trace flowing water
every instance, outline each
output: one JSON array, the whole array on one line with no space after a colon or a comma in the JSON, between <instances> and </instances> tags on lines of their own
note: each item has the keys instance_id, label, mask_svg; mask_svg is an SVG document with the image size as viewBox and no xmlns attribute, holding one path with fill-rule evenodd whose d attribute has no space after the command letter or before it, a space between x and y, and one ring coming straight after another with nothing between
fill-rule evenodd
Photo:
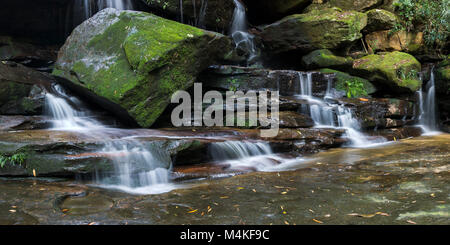
<instances>
[{"instance_id":1,"label":"flowing water","mask_svg":"<svg viewBox=\"0 0 450 245\"><path fill-rule=\"evenodd\" d=\"M230 32L236 46L236 48L246 50L249 55L247 60L249 64L257 58L257 49L254 42L254 36L248 32L247 20L246 13L246 9L239 0L234 0L235 6L236 6L234 11L232 25L230 29Z\"/></svg>"},{"instance_id":2,"label":"flowing water","mask_svg":"<svg viewBox=\"0 0 450 245\"><path fill-rule=\"evenodd\" d=\"M306 100L311 104L303 106L302 111L309 114L315 123L317 127L328 127L345 129L347 136L351 141L353 147L372 147L378 144L386 142L386 140L378 138L372 139L362 133L359 121L354 117L351 109L339 104L337 104L332 100L333 96L331 87L332 83L331 78L328 79L328 87L324 98L318 98L313 96L312 72L304 73L300 72L298 73L300 85L299 97Z\"/></svg>"},{"instance_id":3,"label":"flowing water","mask_svg":"<svg viewBox=\"0 0 450 245\"><path fill-rule=\"evenodd\" d=\"M430 79L426 85L426 91L421 90L416 93L418 93L419 109L419 119L418 117L419 124L423 129L426 134L433 134L438 133L437 114L436 102L435 85L435 79L434 68L431 72Z\"/></svg>"},{"instance_id":4,"label":"flowing water","mask_svg":"<svg viewBox=\"0 0 450 245\"><path fill-rule=\"evenodd\" d=\"M53 87L53 93L46 93L46 105L49 116L52 118L53 125L52 130L74 131L87 134L97 138L101 141L105 142L105 146L100 152L111 157L115 170L113 175L103 176L99 172L97 178L98 185L107 188L112 188L138 194L145 194L167 192L175 187L170 184L169 177L169 169L171 166L171 159L152 146L146 146L136 140L129 139L123 139L114 137L107 133L109 129L100 122L92 117L92 113L75 97L69 96L61 86L55 84Z\"/></svg>"},{"instance_id":5,"label":"flowing water","mask_svg":"<svg viewBox=\"0 0 450 245\"><path fill-rule=\"evenodd\" d=\"M211 143L209 150L212 159L219 163L229 165L230 169L260 171L279 171L288 169L291 166L295 164L299 164L304 160L299 158L288 159L279 156L273 152L270 146L267 142L230 141L225 142Z\"/></svg>"},{"instance_id":6,"label":"flowing water","mask_svg":"<svg viewBox=\"0 0 450 245\"><path fill-rule=\"evenodd\" d=\"M83 21L91 17L96 13L101 10L107 8L114 8L120 10L133 10L133 5L131 0L100 0L96 1L88 0L76 0L74 3L74 7L73 9L76 22Z\"/></svg>"}]
</instances>

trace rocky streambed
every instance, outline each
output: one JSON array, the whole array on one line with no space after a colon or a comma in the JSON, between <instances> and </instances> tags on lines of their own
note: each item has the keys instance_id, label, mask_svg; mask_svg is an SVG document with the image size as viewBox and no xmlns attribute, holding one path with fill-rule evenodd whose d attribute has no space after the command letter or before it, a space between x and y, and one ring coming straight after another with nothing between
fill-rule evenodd
<instances>
[{"instance_id":1,"label":"rocky streambed","mask_svg":"<svg viewBox=\"0 0 450 245\"><path fill-rule=\"evenodd\" d=\"M167 193L156 195L132 195L121 192L99 188L89 184L65 179L49 178L3 178L0 182L0 223L5 224L448 224L450 212L449 201L449 135L443 135L402 140L388 145L369 149L340 148L308 156L304 161L292 165L290 171L257 172L226 178L196 180L178 182L180 188Z\"/></svg>"}]
</instances>

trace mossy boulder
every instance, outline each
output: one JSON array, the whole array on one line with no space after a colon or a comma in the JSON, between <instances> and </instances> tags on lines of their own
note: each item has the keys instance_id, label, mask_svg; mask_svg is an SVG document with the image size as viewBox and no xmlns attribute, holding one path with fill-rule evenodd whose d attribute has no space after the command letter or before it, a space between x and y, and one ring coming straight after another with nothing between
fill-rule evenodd
<instances>
[{"instance_id":1,"label":"mossy boulder","mask_svg":"<svg viewBox=\"0 0 450 245\"><path fill-rule=\"evenodd\" d=\"M118 115L122 115L123 110L142 127L150 127L165 109L170 102L171 97L177 90L185 90L191 87L199 72L206 68L218 58L223 57L227 50L233 49L231 39L220 34L206 31L197 28L161 18L152 14L133 11L121 11L113 9L105 9L76 28L59 52L54 75L68 79L74 84L86 89L103 99L120 106L120 109L105 108Z\"/></svg>"},{"instance_id":2,"label":"mossy boulder","mask_svg":"<svg viewBox=\"0 0 450 245\"><path fill-rule=\"evenodd\" d=\"M335 89L342 94L345 95L347 91L346 83L349 82L355 81L362 84L363 85L363 89L362 93L354 95L353 96L357 97L361 97L375 93L377 90L375 86L372 83L365 79L359 77L353 76L347 73L336 70L325 68L326 69L321 69L320 72L324 74L333 74L335 75L334 80L334 89Z\"/></svg>"},{"instance_id":3,"label":"mossy boulder","mask_svg":"<svg viewBox=\"0 0 450 245\"><path fill-rule=\"evenodd\" d=\"M437 93L439 94L446 95L450 94L450 56L447 56L445 60L437 64L436 68L435 69L435 77L437 89Z\"/></svg>"},{"instance_id":4,"label":"mossy boulder","mask_svg":"<svg viewBox=\"0 0 450 245\"><path fill-rule=\"evenodd\" d=\"M262 31L260 34L267 49L273 53L280 53L295 50L307 52L319 49L338 49L358 40L362 37L361 30L367 25L367 15L363 13L352 11L343 11L337 8L331 8L322 10L312 11L305 14L297 14L286 17L279 21L270 25L263 27Z\"/></svg>"},{"instance_id":5,"label":"mossy boulder","mask_svg":"<svg viewBox=\"0 0 450 245\"><path fill-rule=\"evenodd\" d=\"M312 4L306 8L305 12L333 7L337 7L342 9L345 10L366 11L375 8L379 6L383 3L384 0L351 0L353 1L347 0L335 0L321 1L319 0Z\"/></svg>"},{"instance_id":6,"label":"mossy boulder","mask_svg":"<svg viewBox=\"0 0 450 245\"><path fill-rule=\"evenodd\" d=\"M374 9L366 12L366 13L368 17L368 23L366 28L365 29L366 31L371 32L383 30L389 30L394 28L396 24L400 23L400 21L398 17L393 13L385 10L379 9Z\"/></svg>"},{"instance_id":7,"label":"mossy boulder","mask_svg":"<svg viewBox=\"0 0 450 245\"><path fill-rule=\"evenodd\" d=\"M379 31L371 33L366 35L365 39L368 46L370 52L374 53L382 51L382 52L387 51L389 52L394 51L404 51L410 53L421 53L425 48L423 34L424 33L420 32L416 33L403 31L393 32L389 30Z\"/></svg>"},{"instance_id":8,"label":"mossy boulder","mask_svg":"<svg viewBox=\"0 0 450 245\"><path fill-rule=\"evenodd\" d=\"M206 1L202 0L191 0L187 1L173 0L142 0L146 5L157 12L164 13L164 16L170 17L179 21L181 21L181 12L183 12L183 23L191 23L191 24L198 27L216 31L227 31L232 22L235 5L233 0L210 0ZM182 7L180 4L181 1Z\"/></svg>"},{"instance_id":9,"label":"mossy boulder","mask_svg":"<svg viewBox=\"0 0 450 245\"><path fill-rule=\"evenodd\" d=\"M406 53L395 51L395 52L373 55L369 55L354 61L353 66L354 71L370 81L376 83L380 86L385 86L395 92L405 92L407 93L414 92L420 89L422 85L422 81L420 80L418 75L421 70L421 64L411 55Z\"/></svg>"},{"instance_id":10,"label":"mossy boulder","mask_svg":"<svg viewBox=\"0 0 450 245\"><path fill-rule=\"evenodd\" d=\"M302 58L302 63L308 68L324 68L328 67L341 68L339 67L345 68L352 67L353 61L354 60L350 57L342 57L334 55L330 50L326 49L321 49L312 52Z\"/></svg>"}]
</instances>

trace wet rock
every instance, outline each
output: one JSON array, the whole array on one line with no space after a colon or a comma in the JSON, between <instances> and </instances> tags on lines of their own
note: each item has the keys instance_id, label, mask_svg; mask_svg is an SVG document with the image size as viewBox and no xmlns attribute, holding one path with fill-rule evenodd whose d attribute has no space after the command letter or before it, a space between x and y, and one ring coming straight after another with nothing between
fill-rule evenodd
<instances>
[{"instance_id":1,"label":"wet rock","mask_svg":"<svg viewBox=\"0 0 450 245\"><path fill-rule=\"evenodd\" d=\"M410 53L417 53L423 51L424 45L423 32L415 33L403 31L400 31L392 33L392 31L386 30L384 31L379 31L370 33L366 35L365 39L368 46L370 52L374 53L382 51L386 51L390 52L395 51L402 51Z\"/></svg>"},{"instance_id":2,"label":"wet rock","mask_svg":"<svg viewBox=\"0 0 450 245\"><path fill-rule=\"evenodd\" d=\"M394 141L411 137L418 137L422 135L423 131L420 127L406 126L405 127L388 129L374 131L372 132L368 132L372 135L377 136L381 136L385 138L390 141Z\"/></svg>"},{"instance_id":3,"label":"wet rock","mask_svg":"<svg viewBox=\"0 0 450 245\"><path fill-rule=\"evenodd\" d=\"M44 88L48 88L54 80L51 76L26 67L22 65L10 62L2 62L0 65L0 114L7 115L38 115L42 114L44 106Z\"/></svg>"},{"instance_id":4,"label":"wet rock","mask_svg":"<svg viewBox=\"0 0 450 245\"><path fill-rule=\"evenodd\" d=\"M310 116L292 111L283 111L279 112L279 120L272 119L270 114L268 115L269 119L263 119L262 121L268 124L273 125L277 123L278 123L279 127L282 128L309 128L314 126L315 124L313 120L312 120Z\"/></svg>"},{"instance_id":5,"label":"wet rock","mask_svg":"<svg viewBox=\"0 0 450 245\"><path fill-rule=\"evenodd\" d=\"M367 24L367 14L351 11L345 11L335 8L327 8L329 9L316 10L303 14L299 14L288 16L277 22L262 28L261 36L267 50L273 53L281 53L295 50L305 52L309 52L318 49L339 49L361 38L362 34L360 32Z\"/></svg>"},{"instance_id":6,"label":"wet rock","mask_svg":"<svg viewBox=\"0 0 450 245\"><path fill-rule=\"evenodd\" d=\"M7 203L0 203L0 224L3 225L35 225L39 223L37 219L34 217L20 210L17 210L17 207L13 208L12 205L8 205Z\"/></svg>"},{"instance_id":7,"label":"wet rock","mask_svg":"<svg viewBox=\"0 0 450 245\"><path fill-rule=\"evenodd\" d=\"M152 9L170 16L180 21L181 21L181 12L183 12L183 23L187 24L191 24L200 28L221 32L227 32L232 22L235 5L233 0L210 0L206 1L202 0L186 1L182 1L182 7L179 0L143 0L144 3Z\"/></svg>"},{"instance_id":8,"label":"wet rock","mask_svg":"<svg viewBox=\"0 0 450 245\"><path fill-rule=\"evenodd\" d=\"M397 16L393 13L382 9L375 9L365 12L368 16L368 23L365 29L365 31L370 32L393 29L400 21Z\"/></svg>"},{"instance_id":9,"label":"wet rock","mask_svg":"<svg viewBox=\"0 0 450 245\"><path fill-rule=\"evenodd\" d=\"M97 193L88 193L87 195L73 196L69 196L65 197L59 207L62 213L68 215L86 215L109 211L114 205L113 200L110 199Z\"/></svg>"},{"instance_id":10,"label":"wet rock","mask_svg":"<svg viewBox=\"0 0 450 245\"><path fill-rule=\"evenodd\" d=\"M43 116L22 116L18 115L14 116L8 116L0 115L0 130L26 130L41 129L48 128L50 125L50 118Z\"/></svg>"},{"instance_id":11,"label":"wet rock","mask_svg":"<svg viewBox=\"0 0 450 245\"><path fill-rule=\"evenodd\" d=\"M347 90L347 82L355 82L355 81L363 85L363 90L365 93L358 94L354 94L351 96L358 97L364 97L368 95L374 94L377 90L375 86L367 80L359 77L353 76L350 75L350 74L335 70L329 69L325 68L327 69L321 69L320 72L324 74L333 74L334 76L333 83L332 87L342 96L346 96ZM335 94L335 98L340 96Z\"/></svg>"},{"instance_id":12,"label":"wet rock","mask_svg":"<svg viewBox=\"0 0 450 245\"><path fill-rule=\"evenodd\" d=\"M37 45L27 41L17 40L11 37L7 36L0 36L0 60L7 60L12 61L19 62L27 66L36 67L47 66L51 64L56 61L57 53L57 47L51 46L45 46Z\"/></svg>"},{"instance_id":13,"label":"wet rock","mask_svg":"<svg viewBox=\"0 0 450 245\"><path fill-rule=\"evenodd\" d=\"M355 60L353 64L353 68L358 74L372 82L376 83L379 86L384 86L397 92L410 93L417 91L421 88L422 83L419 79L418 75L421 70L421 65L413 56L406 53L396 51L391 53L386 53L366 56L360 59Z\"/></svg>"},{"instance_id":14,"label":"wet rock","mask_svg":"<svg viewBox=\"0 0 450 245\"><path fill-rule=\"evenodd\" d=\"M414 122L414 117L416 114L415 103L411 101L397 99L377 98L370 98L366 101L362 101L358 99L342 99L346 105L352 107L356 116L361 123L362 127L367 129L378 128L388 128L401 127L407 125L412 125Z\"/></svg>"},{"instance_id":15,"label":"wet rock","mask_svg":"<svg viewBox=\"0 0 450 245\"><path fill-rule=\"evenodd\" d=\"M232 50L232 44L229 38L220 34L206 31L161 18L149 13L133 11L121 11L113 9L104 9L76 28L60 51L54 75L62 77L71 81L65 84L70 86L80 94L87 93L99 104L105 109L123 118L133 120L143 127L150 127L169 104L172 94L178 90L185 90L191 87L198 73L217 59L225 56L228 50Z\"/></svg>"},{"instance_id":16,"label":"wet rock","mask_svg":"<svg viewBox=\"0 0 450 245\"><path fill-rule=\"evenodd\" d=\"M202 82L203 86L213 89L217 89L231 91L262 91L267 90L276 91L280 91L280 95L289 96L298 94L300 90L300 80L299 73L301 72L290 70L274 70L232 66L227 66L212 66L202 73L197 81ZM326 90L328 81L331 76L317 72L310 72L313 83L313 94L319 97L323 96Z\"/></svg>"},{"instance_id":17,"label":"wet rock","mask_svg":"<svg viewBox=\"0 0 450 245\"><path fill-rule=\"evenodd\" d=\"M302 58L302 62L306 67L310 69L321 68L341 68L345 69L347 68L351 68L354 60L350 57L342 57L334 55L332 52L326 49L320 49L322 50L317 50L310 53Z\"/></svg>"},{"instance_id":18,"label":"wet rock","mask_svg":"<svg viewBox=\"0 0 450 245\"><path fill-rule=\"evenodd\" d=\"M379 6L383 3L383 0L356 0L352 1L344 0L329 0L327 1L318 1L312 4L306 8L305 12L311 11L314 10L328 8L333 7L337 7L344 10L366 11L375 8Z\"/></svg>"}]
</instances>

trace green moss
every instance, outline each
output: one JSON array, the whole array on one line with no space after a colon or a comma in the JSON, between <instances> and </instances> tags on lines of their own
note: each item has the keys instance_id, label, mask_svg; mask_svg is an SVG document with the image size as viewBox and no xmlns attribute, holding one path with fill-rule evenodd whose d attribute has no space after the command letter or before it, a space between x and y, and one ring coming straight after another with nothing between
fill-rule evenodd
<instances>
[{"instance_id":1,"label":"green moss","mask_svg":"<svg viewBox=\"0 0 450 245\"><path fill-rule=\"evenodd\" d=\"M343 57L335 56L330 50L324 49L320 49L322 50L318 50L314 51L307 55L302 58L303 63L307 66L311 68L334 67L336 67L351 66L353 62L353 59L349 57Z\"/></svg>"},{"instance_id":2,"label":"green moss","mask_svg":"<svg viewBox=\"0 0 450 245\"><path fill-rule=\"evenodd\" d=\"M340 71L329 69L321 69L320 72L326 74L335 74L335 84L334 88L339 91L341 91L347 93L348 91L346 84L346 82L351 81L356 81L356 83L361 84L362 84L362 89L363 90L358 93L353 95L353 96L358 97L360 97L375 93L377 90L375 86L367 80L359 77L349 75L349 74Z\"/></svg>"}]
</instances>

